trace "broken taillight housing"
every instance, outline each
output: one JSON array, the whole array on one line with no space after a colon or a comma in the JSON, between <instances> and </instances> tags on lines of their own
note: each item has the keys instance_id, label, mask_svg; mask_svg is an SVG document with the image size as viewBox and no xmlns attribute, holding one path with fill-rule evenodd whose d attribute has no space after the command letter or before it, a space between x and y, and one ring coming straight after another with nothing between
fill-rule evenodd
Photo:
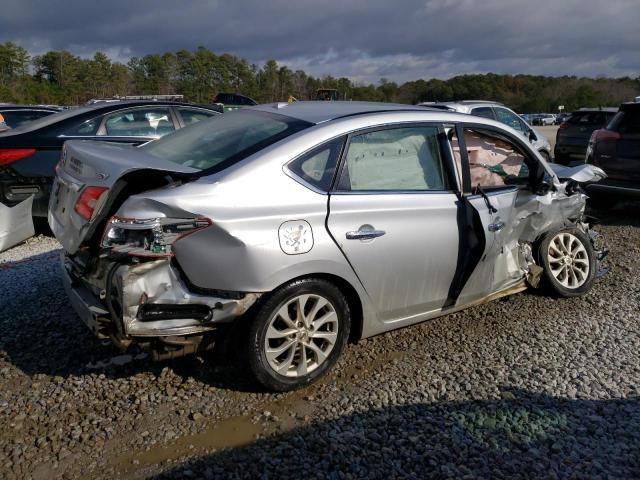
<instances>
[{"instance_id":1,"label":"broken taillight housing","mask_svg":"<svg viewBox=\"0 0 640 480\"><path fill-rule=\"evenodd\" d=\"M113 252L137 256L158 257L173 256L173 245L180 239L188 235L212 225L211 219L201 217L188 219L167 218L135 219L114 216L108 221L101 243L103 248L109 249Z\"/></svg>"},{"instance_id":2,"label":"broken taillight housing","mask_svg":"<svg viewBox=\"0 0 640 480\"><path fill-rule=\"evenodd\" d=\"M89 222L92 218L99 200L103 194L109 190L105 187L89 186L82 191L74 207L75 212L85 220Z\"/></svg>"}]
</instances>

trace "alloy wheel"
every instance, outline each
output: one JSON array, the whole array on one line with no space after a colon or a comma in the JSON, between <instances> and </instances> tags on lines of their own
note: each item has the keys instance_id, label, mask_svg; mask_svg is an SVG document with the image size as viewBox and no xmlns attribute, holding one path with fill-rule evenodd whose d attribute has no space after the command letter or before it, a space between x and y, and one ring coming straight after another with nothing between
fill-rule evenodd
<instances>
[{"instance_id":1,"label":"alloy wheel","mask_svg":"<svg viewBox=\"0 0 640 480\"><path fill-rule=\"evenodd\" d=\"M590 263L587 251L581 240L572 234L567 232L561 232L552 238L549 244L548 251L548 261L552 275L564 288L575 289L581 286L588 280L589 276Z\"/></svg>"},{"instance_id":2,"label":"alloy wheel","mask_svg":"<svg viewBox=\"0 0 640 480\"><path fill-rule=\"evenodd\" d=\"M272 316L268 324L264 344L264 352L269 366L278 374L289 377L300 377L308 374L319 367L327 358L333 349L338 337L339 320L335 309L328 299L316 294L300 294L286 301Z\"/></svg>"}]
</instances>

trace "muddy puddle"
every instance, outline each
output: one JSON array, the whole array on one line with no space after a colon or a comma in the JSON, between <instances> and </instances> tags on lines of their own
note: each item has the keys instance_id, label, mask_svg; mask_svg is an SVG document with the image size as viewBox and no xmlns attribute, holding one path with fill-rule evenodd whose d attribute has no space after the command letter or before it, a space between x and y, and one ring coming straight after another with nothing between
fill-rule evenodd
<instances>
[{"instance_id":1,"label":"muddy puddle","mask_svg":"<svg viewBox=\"0 0 640 480\"><path fill-rule=\"evenodd\" d=\"M195 434L182 436L160 445L153 446L149 449L115 457L108 463L114 470L115 477L133 479L144 478L151 473L166 468L167 463L190 458L196 458L220 450L240 447L276 433L283 433L313 422L317 402L329 401L330 392L319 393L327 384L340 385L342 392L357 388L357 381L353 381L354 375L362 376L377 369L394 360L403 358L408 352L390 352L368 365L349 366L331 374L319 384L289 394L285 397L278 400L265 402L254 407L251 414L229 417L225 419L208 422L204 430Z\"/></svg>"}]
</instances>

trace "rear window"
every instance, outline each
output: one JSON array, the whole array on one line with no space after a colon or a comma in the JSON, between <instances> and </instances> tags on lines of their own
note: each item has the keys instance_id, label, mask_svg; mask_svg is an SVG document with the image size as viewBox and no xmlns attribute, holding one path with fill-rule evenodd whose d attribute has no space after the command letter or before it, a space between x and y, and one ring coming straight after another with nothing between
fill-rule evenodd
<instances>
[{"instance_id":1,"label":"rear window","mask_svg":"<svg viewBox=\"0 0 640 480\"><path fill-rule=\"evenodd\" d=\"M308 122L269 112L243 109L214 117L197 123L166 137L141 147L148 153L162 159L210 173L220 171L260 150L312 125Z\"/></svg>"},{"instance_id":2,"label":"rear window","mask_svg":"<svg viewBox=\"0 0 640 480\"><path fill-rule=\"evenodd\" d=\"M4 111L0 112L4 116L6 124L12 128L16 128L22 125L27 123L52 114L56 112L38 110L12 110L8 111Z\"/></svg>"},{"instance_id":3,"label":"rear window","mask_svg":"<svg viewBox=\"0 0 640 480\"><path fill-rule=\"evenodd\" d=\"M61 121L78 116L96 109L96 107L88 106L86 107L82 107L72 108L40 118L24 124L17 128L14 132L31 131L42 128L47 127Z\"/></svg>"},{"instance_id":4,"label":"rear window","mask_svg":"<svg viewBox=\"0 0 640 480\"><path fill-rule=\"evenodd\" d=\"M640 108L635 110L619 111L611 122L608 128L623 134L640 134Z\"/></svg>"},{"instance_id":5,"label":"rear window","mask_svg":"<svg viewBox=\"0 0 640 480\"><path fill-rule=\"evenodd\" d=\"M568 124L582 126L597 126L604 127L611 119L616 113L602 112L577 112L572 114L570 118L567 121Z\"/></svg>"}]
</instances>

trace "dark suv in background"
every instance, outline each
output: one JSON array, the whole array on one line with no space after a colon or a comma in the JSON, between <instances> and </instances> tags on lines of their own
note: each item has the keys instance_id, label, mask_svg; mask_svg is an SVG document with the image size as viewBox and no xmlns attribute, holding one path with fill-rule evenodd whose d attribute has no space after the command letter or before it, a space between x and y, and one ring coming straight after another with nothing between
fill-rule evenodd
<instances>
[{"instance_id":1,"label":"dark suv in background","mask_svg":"<svg viewBox=\"0 0 640 480\"><path fill-rule=\"evenodd\" d=\"M583 108L572 113L570 117L563 122L559 127L556 134L556 141L554 151L554 156L555 162L564 165L568 165L572 162L576 161L583 162L585 158L588 143L592 133L595 130L603 128L612 120L618 110L617 108Z\"/></svg>"},{"instance_id":2,"label":"dark suv in background","mask_svg":"<svg viewBox=\"0 0 640 480\"><path fill-rule=\"evenodd\" d=\"M596 130L591 134L586 153L586 162L598 166L609 176L598 184L587 185L588 194L601 206L612 205L621 198L628 197L640 198L640 103L624 103L620 108L606 128Z\"/></svg>"}]
</instances>

